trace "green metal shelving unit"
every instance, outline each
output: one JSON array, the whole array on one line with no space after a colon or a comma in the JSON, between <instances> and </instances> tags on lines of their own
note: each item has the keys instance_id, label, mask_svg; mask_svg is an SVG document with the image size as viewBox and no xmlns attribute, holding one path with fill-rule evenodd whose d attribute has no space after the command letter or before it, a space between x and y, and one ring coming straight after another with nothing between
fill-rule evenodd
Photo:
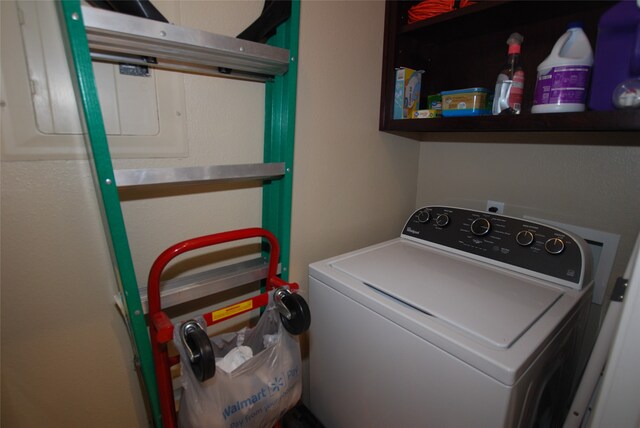
<instances>
[{"instance_id":1,"label":"green metal shelving unit","mask_svg":"<svg viewBox=\"0 0 640 428\"><path fill-rule=\"evenodd\" d=\"M278 27L276 34L264 45L109 12L96 10L80 4L80 0L61 0L57 3L60 24L66 37L67 54L78 101L84 121L86 147L92 161L94 182L101 206L103 224L109 244L122 307L134 352L136 368L140 374L143 392L147 399L154 427L162 427L162 422L144 303L137 283L118 191L121 182L135 181L138 177L114 171L93 73L92 63L93 49L100 52L100 60L118 62L122 53L129 55L158 56L158 68L264 81L266 85L265 109L264 164L198 169L189 172L197 175L188 181L245 180L263 179L263 226L277 236L281 247L281 270L283 279L288 280L290 249L290 234L299 21L300 0L292 1L291 17ZM201 44L191 51L189 46L184 44L183 34L194 36L210 49L203 57ZM112 59L104 55L104 46L99 46L106 38L105 47L120 43L110 43L111 39L121 40L120 49L114 47ZM136 185L163 185L170 181L159 180L155 182L136 182ZM219 73L219 66L235 70L231 76ZM147 50L138 54L139 46L132 47L132 38ZM181 55L179 68L173 61L177 55ZM192 64L186 69L182 63Z\"/></svg>"}]
</instances>

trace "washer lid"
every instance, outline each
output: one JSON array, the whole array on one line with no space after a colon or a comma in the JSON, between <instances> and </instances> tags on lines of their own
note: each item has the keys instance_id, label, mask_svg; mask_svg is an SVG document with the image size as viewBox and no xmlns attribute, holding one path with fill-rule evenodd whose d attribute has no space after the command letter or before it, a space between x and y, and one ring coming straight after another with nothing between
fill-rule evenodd
<instances>
[{"instance_id":1,"label":"washer lid","mask_svg":"<svg viewBox=\"0 0 640 428\"><path fill-rule=\"evenodd\" d=\"M430 248L417 245L407 241L396 241L384 246L335 261L332 266L377 290L484 341L499 347L508 348L521 336L563 295L561 291L545 286L534 280L508 273L507 271Z\"/></svg>"}]
</instances>

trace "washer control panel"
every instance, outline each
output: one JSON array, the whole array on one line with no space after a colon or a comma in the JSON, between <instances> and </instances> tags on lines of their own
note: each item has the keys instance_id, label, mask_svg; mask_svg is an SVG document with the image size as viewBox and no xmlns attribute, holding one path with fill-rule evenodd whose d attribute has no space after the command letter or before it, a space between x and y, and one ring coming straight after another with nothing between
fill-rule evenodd
<instances>
[{"instance_id":1,"label":"washer control panel","mask_svg":"<svg viewBox=\"0 0 640 428\"><path fill-rule=\"evenodd\" d=\"M425 244L435 244L477 259L488 259L496 264L503 264L557 279L563 284L580 290L583 281L586 245L560 229L522 219L486 212L442 206L428 206L415 211L407 222L401 236Z\"/></svg>"}]
</instances>

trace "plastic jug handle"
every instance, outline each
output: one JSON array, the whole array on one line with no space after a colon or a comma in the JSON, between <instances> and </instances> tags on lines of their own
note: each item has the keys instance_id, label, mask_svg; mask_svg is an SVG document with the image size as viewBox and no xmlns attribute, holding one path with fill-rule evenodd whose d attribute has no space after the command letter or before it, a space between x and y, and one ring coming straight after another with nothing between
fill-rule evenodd
<instances>
[{"instance_id":1,"label":"plastic jug handle","mask_svg":"<svg viewBox=\"0 0 640 428\"><path fill-rule=\"evenodd\" d=\"M560 37L554 46L551 52L550 56L561 56L560 53L567 43L569 39L574 33L571 31L567 31Z\"/></svg>"}]
</instances>

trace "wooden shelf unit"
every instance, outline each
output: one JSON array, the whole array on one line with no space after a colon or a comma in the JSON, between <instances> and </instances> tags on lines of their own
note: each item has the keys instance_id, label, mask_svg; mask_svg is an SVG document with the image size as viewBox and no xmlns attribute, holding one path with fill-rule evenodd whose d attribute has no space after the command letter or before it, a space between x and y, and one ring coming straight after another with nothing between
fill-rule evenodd
<instances>
[{"instance_id":1,"label":"wooden shelf unit","mask_svg":"<svg viewBox=\"0 0 640 428\"><path fill-rule=\"evenodd\" d=\"M581 21L593 47L595 48L598 22L602 13L616 3L612 1L561 1L545 2L524 0L520 1L485 1L416 23L407 24L407 10L418 1L407 2L387 1L386 8L380 118L379 129L421 140L430 132L461 132L482 131L486 132L523 131L635 131L640 129L640 110L608 111L591 111L577 113L531 114L538 64L546 58L558 38L564 33L569 22ZM426 100L427 96L441 91L477 87L484 87L493 92L497 75L506 60L506 40L513 31L524 35L521 58L525 73L525 88L522 114L513 116L483 116L393 120L393 108L395 68L402 67L425 70L422 80L421 99Z\"/></svg>"}]
</instances>

